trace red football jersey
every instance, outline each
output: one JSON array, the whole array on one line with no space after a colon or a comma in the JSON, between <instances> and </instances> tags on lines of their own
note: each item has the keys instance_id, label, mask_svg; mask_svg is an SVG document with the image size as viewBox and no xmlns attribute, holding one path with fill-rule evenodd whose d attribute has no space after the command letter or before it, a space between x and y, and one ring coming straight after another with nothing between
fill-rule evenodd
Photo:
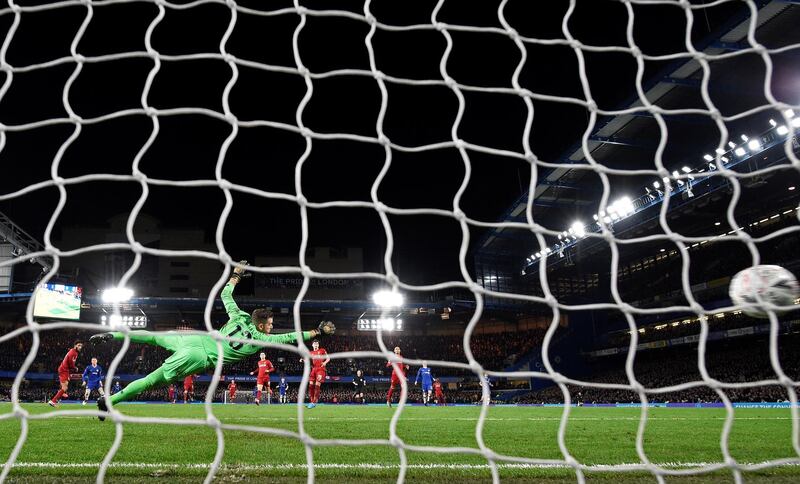
<instances>
[{"instance_id":1,"label":"red football jersey","mask_svg":"<svg viewBox=\"0 0 800 484\"><path fill-rule=\"evenodd\" d=\"M321 368L323 367L322 363L326 360L322 359L312 359L312 364L314 368ZM310 353L315 356L327 355L327 353L325 349L321 348L317 350L312 350Z\"/></svg>"},{"instance_id":2,"label":"red football jersey","mask_svg":"<svg viewBox=\"0 0 800 484\"><path fill-rule=\"evenodd\" d=\"M174 396L175 392L175 388L174 386L170 386L168 389L168 393L171 399Z\"/></svg>"},{"instance_id":3,"label":"red football jersey","mask_svg":"<svg viewBox=\"0 0 800 484\"><path fill-rule=\"evenodd\" d=\"M193 375L188 375L184 380L184 386L185 388L192 387L195 376Z\"/></svg>"},{"instance_id":4,"label":"red football jersey","mask_svg":"<svg viewBox=\"0 0 800 484\"><path fill-rule=\"evenodd\" d=\"M259 360L257 370L256 368L258 378L261 379L268 375L268 373L274 371L274 368L270 360L263 359L265 360Z\"/></svg>"},{"instance_id":5,"label":"red football jersey","mask_svg":"<svg viewBox=\"0 0 800 484\"><path fill-rule=\"evenodd\" d=\"M439 382L434 382L433 385L433 387L436 392L436 393L440 393L442 390L441 383Z\"/></svg>"},{"instance_id":6,"label":"red football jersey","mask_svg":"<svg viewBox=\"0 0 800 484\"><path fill-rule=\"evenodd\" d=\"M406 372L406 369L407 365L405 365L402 361L402 357L401 360L398 364L399 369L399 373L405 376ZM392 367L392 362L387 362L386 367ZM393 370L393 374L397 374L397 370Z\"/></svg>"},{"instance_id":7,"label":"red football jersey","mask_svg":"<svg viewBox=\"0 0 800 484\"><path fill-rule=\"evenodd\" d=\"M236 390L236 384L235 382L231 382L228 387L228 390L232 393L234 393Z\"/></svg>"},{"instance_id":8,"label":"red football jersey","mask_svg":"<svg viewBox=\"0 0 800 484\"><path fill-rule=\"evenodd\" d=\"M64 358L58 369L59 372L63 372L76 371L77 367L76 363L78 355L78 351L74 348L71 348L68 352Z\"/></svg>"}]
</instances>

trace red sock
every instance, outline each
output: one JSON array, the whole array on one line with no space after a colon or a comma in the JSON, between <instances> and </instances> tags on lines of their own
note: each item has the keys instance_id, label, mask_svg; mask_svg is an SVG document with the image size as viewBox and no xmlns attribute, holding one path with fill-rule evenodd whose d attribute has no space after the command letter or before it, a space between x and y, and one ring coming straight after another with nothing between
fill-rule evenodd
<instances>
[{"instance_id":1,"label":"red sock","mask_svg":"<svg viewBox=\"0 0 800 484\"><path fill-rule=\"evenodd\" d=\"M394 386L391 386L387 394L387 401L391 401L394 389Z\"/></svg>"},{"instance_id":2,"label":"red sock","mask_svg":"<svg viewBox=\"0 0 800 484\"><path fill-rule=\"evenodd\" d=\"M59 390L52 400L53 402L57 403L59 402L61 398L65 393L63 390L59 389Z\"/></svg>"},{"instance_id":3,"label":"red sock","mask_svg":"<svg viewBox=\"0 0 800 484\"><path fill-rule=\"evenodd\" d=\"M312 383L309 387L309 401L310 403L314 403L315 399L315 395L317 390L317 386Z\"/></svg>"},{"instance_id":4,"label":"red sock","mask_svg":"<svg viewBox=\"0 0 800 484\"><path fill-rule=\"evenodd\" d=\"M321 387L320 385L316 385L316 389L314 395L314 403L318 403L319 398L321 391Z\"/></svg>"},{"instance_id":5,"label":"red sock","mask_svg":"<svg viewBox=\"0 0 800 484\"><path fill-rule=\"evenodd\" d=\"M256 398L259 402L261 399L262 395L262 391L260 390L258 390L256 396Z\"/></svg>"}]
</instances>

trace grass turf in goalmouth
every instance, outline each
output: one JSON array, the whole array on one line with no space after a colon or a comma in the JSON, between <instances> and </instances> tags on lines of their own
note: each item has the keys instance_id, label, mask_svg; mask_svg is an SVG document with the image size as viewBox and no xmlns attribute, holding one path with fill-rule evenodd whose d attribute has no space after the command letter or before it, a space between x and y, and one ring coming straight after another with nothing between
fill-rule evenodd
<instances>
[{"instance_id":1,"label":"grass turf in goalmouth","mask_svg":"<svg viewBox=\"0 0 800 484\"><path fill-rule=\"evenodd\" d=\"M28 438L10 475L12 482L91 482L113 440L115 431L113 421L100 422L94 417L70 415L30 421ZM203 479L217 447L215 433L210 427L126 422L122 444L106 479L111 482L136 482L166 478L174 482L195 482ZM624 482L655 482L647 472L604 473L600 465L641 463L634 447L640 410L624 408L574 408L571 414L565 440L570 453L580 462L597 468L586 472L587 481ZM720 440L725 414L723 409L680 409L652 408L643 444L650 462L681 469L723 461ZM237 430L225 430L225 452L218 481L305 482L305 447L296 439ZM485 444L498 453L529 458L563 459L556 440L562 408L512 407L491 407L484 430ZM791 444L791 418L789 409L737 409L729 443L731 456L743 465L798 457ZM466 447L478 448L475 430L479 407L413 407L404 409L398 425L398 435L407 445ZM369 446L315 446L314 460L318 482L395 482L401 461L394 447L373 445ZM389 423L396 409L381 407L323 406L305 412L305 430L316 439L389 439ZM453 453L438 454L408 451L408 482L441 482L447 479L486 481L491 475L483 457ZM297 406L214 405L214 413L224 424L268 427L297 432ZM547 468L500 462L500 478L505 482L525 482L539 479L549 482L575 482L575 474L570 468ZM121 411L130 416L205 420L204 405L166 405L120 405ZM745 482L797 482L800 478L800 466L791 465L744 473ZM0 421L0 452L6 460L20 434L19 419L9 418ZM667 482L734 482L730 470L689 477L667 477ZM44 404L27 404L23 407L33 415L51 411ZM61 410L83 409L78 405L62 405ZM11 412L11 406L3 403L1 413Z\"/></svg>"}]
</instances>

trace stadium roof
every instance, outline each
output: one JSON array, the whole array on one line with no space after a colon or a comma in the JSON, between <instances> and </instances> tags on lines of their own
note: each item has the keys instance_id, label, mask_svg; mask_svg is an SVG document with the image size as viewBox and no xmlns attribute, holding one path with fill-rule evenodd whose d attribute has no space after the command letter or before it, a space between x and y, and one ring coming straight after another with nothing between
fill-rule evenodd
<instances>
[{"instance_id":1,"label":"stadium roof","mask_svg":"<svg viewBox=\"0 0 800 484\"><path fill-rule=\"evenodd\" d=\"M598 210L602 188L599 178L592 170L565 167L538 169L537 185L532 195L534 215L537 222L551 230L566 230L577 216L588 221ZM596 162L610 168L623 169L654 169L655 151L660 135L656 121L650 113L639 113L602 117L588 137L588 148ZM764 76L749 74L763 72L764 61L752 52L713 61L709 89L712 100L725 117L770 104L764 97ZM710 117L699 115L664 115L669 131L668 145L664 155L665 166L670 171L702 163L702 153L712 152L719 141L719 132ZM662 109L706 108L699 93L703 74L699 62L684 57L671 63L643 84L648 100ZM800 7L798 2L774 1L755 2L759 6L756 34L758 42L770 49L786 48L770 57L777 66L784 60L796 60L800 52L796 44L800 43ZM520 256L520 268L531 247L539 247L530 233L520 233L519 229L500 227L489 231L476 243L476 256ZM751 47L747 41L750 12L744 9L700 43L696 43L698 51L708 55L734 53ZM611 191L608 203L621 196L636 198L644 194L644 187L652 184L653 177L632 176L618 177L610 176ZM740 129L755 134L768 126L765 118L776 117L774 109L736 118L727 123L730 138L738 137ZM507 210L501 221L524 223L529 194L526 190ZM566 164L586 165L587 161L579 139L555 162ZM637 95L618 106L619 111L642 105ZM630 224L643 223L653 217L634 217ZM774 87L777 71L773 73L773 91ZM671 210L680 204L672 203Z\"/></svg>"}]
</instances>

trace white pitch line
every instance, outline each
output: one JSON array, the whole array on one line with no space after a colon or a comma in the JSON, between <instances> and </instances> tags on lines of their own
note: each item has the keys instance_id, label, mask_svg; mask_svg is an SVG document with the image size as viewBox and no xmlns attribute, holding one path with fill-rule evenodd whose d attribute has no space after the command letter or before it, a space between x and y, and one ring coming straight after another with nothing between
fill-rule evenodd
<instances>
[{"instance_id":1,"label":"white pitch line","mask_svg":"<svg viewBox=\"0 0 800 484\"><path fill-rule=\"evenodd\" d=\"M202 463L190 463L184 464L164 463L126 462L113 462L109 465L113 468L148 469L208 469L210 464ZM289 464L222 464L220 468L227 471L286 470L307 469L308 465L304 463ZM345 463L320 463L312 465L316 469L347 469L354 470L358 469L371 470L398 469L402 466L398 464L372 463L349 464ZM44 462L16 462L13 467L24 468L71 468L75 469L90 468L97 468L98 463L66 463ZM432 463L430 464L407 464L407 469L442 469L465 470L481 470L490 468L488 464L454 464ZM497 467L512 469L527 469L572 468L567 463L554 464L498 463ZM717 462L668 462L655 464L663 468L698 468L721 464ZM587 465L585 469L598 471L631 467L640 467L643 463L622 463L618 464L597 464ZM769 462L746 464L739 461L739 465L769 465ZM775 464L775 466L798 466L798 463Z\"/></svg>"}]
</instances>

